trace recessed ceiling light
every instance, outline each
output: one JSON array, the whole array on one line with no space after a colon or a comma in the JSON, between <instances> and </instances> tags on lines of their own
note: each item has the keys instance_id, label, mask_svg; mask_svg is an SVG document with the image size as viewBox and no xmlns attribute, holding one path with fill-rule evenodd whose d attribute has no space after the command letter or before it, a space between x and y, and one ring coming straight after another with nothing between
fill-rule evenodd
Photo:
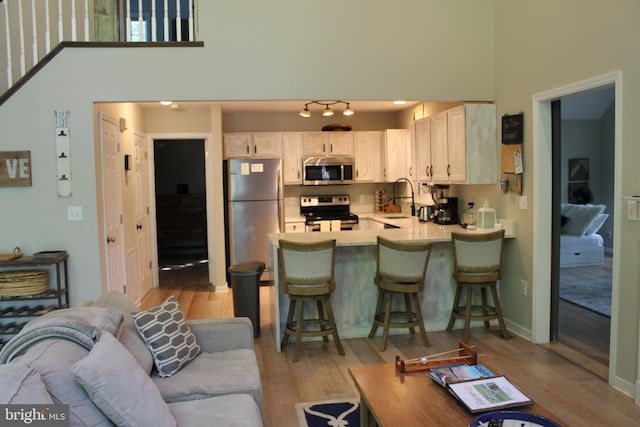
<instances>
[{"instance_id":1,"label":"recessed ceiling light","mask_svg":"<svg viewBox=\"0 0 640 427\"><path fill-rule=\"evenodd\" d=\"M396 105L404 105L408 102L407 101L401 100L400 100L393 101L393 104Z\"/></svg>"},{"instance_id":2,"label":"recessed ceiling light","mask_svg":"<svg viewBox=\"0 0 640 427\"><path fill-rule=\"evenodd\" d=\"M174 102L170 101L160 101L161 105L168 106L172 104Z\"/></svg>"}]
</instances>

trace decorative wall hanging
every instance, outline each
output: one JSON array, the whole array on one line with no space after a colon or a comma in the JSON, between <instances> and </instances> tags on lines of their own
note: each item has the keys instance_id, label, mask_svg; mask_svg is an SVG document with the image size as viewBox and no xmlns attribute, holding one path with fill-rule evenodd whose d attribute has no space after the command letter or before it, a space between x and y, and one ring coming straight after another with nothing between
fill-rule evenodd
<instances>
[{"instance_id":1,"label":"decorative wall hanging","mask_svg":"<svg viewBox=\"0 0 640 427\"><path fill-rule=\"evenodd\" d=\"M30 151L4 151L0 153L0 187L32 186L31 171L31 155Z\"/></svg>"},{"instance_id":2,"label":"decorative wall hanging","mask_svg":"<svg viewBox=\"0 0 640 427\"><path fill-rule=\"evenodd\" d=\"M56 126L55 131L57 167L57 184L59 197L70 197L72 193L71 176L70 129L70 111L55 111Z\"/></svg>"},{"instance_id":3,"label":"decorative wall hanging","mask_svg":"<svg viewBox=\"0 0 640 427\"><path fill-rule=\"evenodd\" d=\"M504 115L502 118L502 176L500 182L500 187L504 192L511 191L522 194L523 156L523 113L512 115Z\"/></svg>"}]
</instances>

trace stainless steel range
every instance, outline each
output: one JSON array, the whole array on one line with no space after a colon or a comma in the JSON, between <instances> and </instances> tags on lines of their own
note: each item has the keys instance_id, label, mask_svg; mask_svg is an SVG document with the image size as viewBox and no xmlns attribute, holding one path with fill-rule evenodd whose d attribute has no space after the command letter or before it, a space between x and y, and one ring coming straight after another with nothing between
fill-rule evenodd
<instances>
[{"instance_id":1,"label":"stainless steel range","mask_svg":"<svg viewBox=\"0 0 640 427\"><path fill-rule=\"evenodd\" d=\"M350 212L350 200L348 195L320 195L318 196L302 196L300 200L300 212L305 218L306 231L319 231L337 221L340 221L340 230L353 230L358 228L358 216Z\"/></svg>"}]
</instances>

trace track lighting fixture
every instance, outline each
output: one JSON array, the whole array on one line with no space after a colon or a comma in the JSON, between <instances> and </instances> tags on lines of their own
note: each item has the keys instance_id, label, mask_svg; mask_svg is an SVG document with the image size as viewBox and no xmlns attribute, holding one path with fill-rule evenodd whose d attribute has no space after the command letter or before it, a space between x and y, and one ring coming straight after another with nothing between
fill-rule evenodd
<instances>
[{"instance_id":1,"label":"track lighting fixture","mask_svg":"<svg viewBox=\"0 0 640 427\"><path fill-rule=\"evenodd\" d=\"M334 111L330 107L339 104L345 104L346 108L343 110L342 114L346 116L351 116L354 114L354 110L350 108L350 103L344 101L336 100L314 100L310 102L305 104L303 109L299 111L299 115L306 118L311 116L311 112L309 109L309 105L315 104L320 105L325 107L321 114L325 117L329 117L334 115Z\"/></svg>"}]
</instances>

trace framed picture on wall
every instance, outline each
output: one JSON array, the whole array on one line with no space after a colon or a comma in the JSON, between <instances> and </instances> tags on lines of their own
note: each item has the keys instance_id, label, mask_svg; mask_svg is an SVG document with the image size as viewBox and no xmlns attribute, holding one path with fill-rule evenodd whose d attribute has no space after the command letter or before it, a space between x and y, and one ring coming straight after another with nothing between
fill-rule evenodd
<instances>
[{"instance_id":1,"label":"framed picture on wall","mask_svg":"<svg viewBox=\"0 0 640 427\"><path fill-rule=\"evenodd\" d=\"M579 159L569 159L569 170L568 181L584 181L589 180L589 158L581 158Z\"/></svg>"}]
</instances>

